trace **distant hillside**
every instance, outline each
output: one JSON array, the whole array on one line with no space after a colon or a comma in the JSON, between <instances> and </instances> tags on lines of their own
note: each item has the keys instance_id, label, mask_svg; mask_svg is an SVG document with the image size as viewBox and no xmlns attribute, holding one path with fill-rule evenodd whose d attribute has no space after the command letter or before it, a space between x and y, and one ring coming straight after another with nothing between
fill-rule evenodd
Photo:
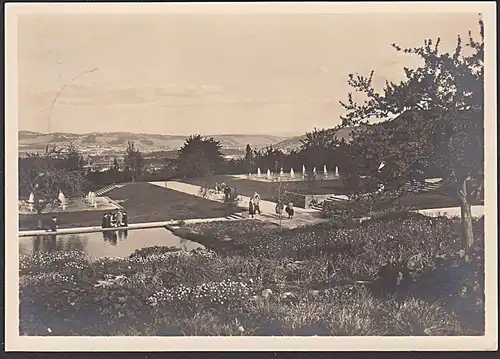
<instances>
[{"instance_id":1,"label":"distant hillside","mask_svg":"<svg viewBox=\"0 0 500 359\"><path fill-rule=\"evenodd\" d=\"M306 137L305 133L304 135L286 139L279 142L272 146L277 149L288 150L295 150L300 148L302 139L303 141ZM343 139L347 141L351 139L351 133L353 129L352 127L348 127L338 131L334 136L338 138L339 140Z\"/></svg>"},{"instance_id":2,"label":"distant hillside","mask_svg":"<svg viewBox=\"0 0 500 359\"><path fill-rule=\"evenodd\" d=\"M61 133L52 133L48 134L29 131L18 131L19 144L19 148L25 151L42 149L49 144L63 146L72 142L77 146L86 147L125 147L128 141L134 141L137 148L147 151L158 150L177 150L182 146L188 136L174 135L148 134L139 134L122 132L102 133L97 132L85 134ZM254 148L259 148L285 140L287 138L282 136L258 135L232 134L225 134L223 135L208 135L204 137L212 137L216 140L220 141L223 147L229 149L244 149L248 143Z\"/></svg>"}]
</instances>

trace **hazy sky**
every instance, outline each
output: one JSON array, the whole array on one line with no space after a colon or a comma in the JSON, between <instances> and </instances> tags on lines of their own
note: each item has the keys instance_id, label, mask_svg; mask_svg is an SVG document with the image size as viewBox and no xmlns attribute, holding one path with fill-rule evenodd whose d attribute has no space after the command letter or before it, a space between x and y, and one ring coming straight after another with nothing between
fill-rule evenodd
<instances>
[{"instance_id":1,"label":"hazy sky","mask_svg":"<svg viewBox=\"0 0 500 359\"><path fill-rule=\"evenodd\" d=\"M342 110L337 101L346 99L348 74L358 72L365 74L374 69L377 83L401 79L403 66L414 64L411 56L398 53L389 45L394 42L405 47L421 45L425 38L441 37L444 50L453 50L457 33L466 37L469 29L477 32L477 14L397 14L317 15L311 14L255 15L186 15L166 14L159 15L24 15L19 19L18 36L19 100L19 126L21 130L82 133L86 132L119 131L170 134L269 133L302 133L316 127L330 127L339 123ZM99 70L84 75L71 82L72 77L94 68ZM50 110L57 93L68 82L66 87Z\"/></svg>"}]
</instances>

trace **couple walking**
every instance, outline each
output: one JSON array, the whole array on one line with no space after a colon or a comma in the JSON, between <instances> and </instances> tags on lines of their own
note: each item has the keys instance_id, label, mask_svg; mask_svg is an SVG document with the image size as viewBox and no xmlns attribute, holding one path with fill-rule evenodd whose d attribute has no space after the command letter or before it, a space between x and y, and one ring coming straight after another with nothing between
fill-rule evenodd
<instances>
[{"instance_id":1,"label":"couple walking","mask_svg":"<svg viewBox=\"0 0 500 359\"><path fill-rule=\"evenodd\" d=\"M286 207L285 207L283 202L282 201L278 201L275 208L276 214L281 215L284 209L287 214L288 214L288 218L292 220L295 212L292 202L288 203Z\"/></svg>"},{"instance_id":2,"label":"couple walking","mask_svg":"<svg viewBox=\"0 0 500 359\"><path fill-rule=\"evenodd\" d=\"M258 212L259 216L261 214L260 205L260 197L258 193L256 192L255 192L253 197L250 198L249 203L249 216L254 219L254 215Z\"/></svg>"}]
</instances>

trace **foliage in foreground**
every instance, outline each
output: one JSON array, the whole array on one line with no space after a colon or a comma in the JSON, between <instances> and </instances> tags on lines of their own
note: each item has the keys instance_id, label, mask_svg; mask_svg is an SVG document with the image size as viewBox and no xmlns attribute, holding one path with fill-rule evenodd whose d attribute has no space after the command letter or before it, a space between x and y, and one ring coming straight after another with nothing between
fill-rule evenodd
<instances>
[{"instance_id":1,"label":"foliage in foreground","mask_svg":"<svg viewBox=\"0 0 500 359\"><path fill-rule=\"evenodd\" d=\"M198 225L197 229L220 239L239 232L239 237L232 240L248 244L245 251L229 256L205 249L187 252L171 248L159 247L139 250L128 258L117 259L103 258L92 262L81 252L59 252L21 257L20 292L21 334L36 335L51 335L447 335L481 334L483 313L477 305L477 290L474 281L481 276L476 266L481 263L480 252L472 255L471 264L464 263L463 256L455 254L454 239L457 221L440 219L434 224L413 218L398 225L395 221L370 223L358 229L359 233L335 229L326 225L280 233L266 225L259 230L257 222L233 222L233 226L221 223ZM405 284L384 287L381 281L392 256L404 258L411 273L423 272L405 279ZM434 251L441 253L441 260L435 259L432 265L422 266ZM369 279L367 284L354 283L362 274ZM416 260L415 251L420 251L423 261ZM328 261L333 264L333 273L328 273ZM327 237L332 239L323 243L319 239ZM318 252L304 250L308 247Z\"/></svg>"},{"instance_id":2,"label":"foliage in foreground","mask_svg":"<svg viewBox=\"0 0 500 359\"><path fill-rule=\"evenodd\" d=\"M367 76L349 74L348 84L355 94L349 93L346 102L340 102L345 111L342 120L342 126L354 126L367 123L370 118L391 119L373 126L359 126L354 132L350 149L354 174L363 174L372 178L381 186L381 192L398 192L408 180L422 181L426 168L439 169L444 180L451 188L461 207L464 244L468 249L474 242L472 224L471 201L482 196L484 180L484 24L480 16L478 23L479 37L473 36L471 30L466 42L458 34L455 49L452 53L441 51L440 38L424 40L424 45L411 48L403 48L393 43L395 51L420 58L421 64L413 69L404 67L405 79L397 83L386 81L385 85L379 92L374 86L374 70Z\"/></svg>"}]
</instances>

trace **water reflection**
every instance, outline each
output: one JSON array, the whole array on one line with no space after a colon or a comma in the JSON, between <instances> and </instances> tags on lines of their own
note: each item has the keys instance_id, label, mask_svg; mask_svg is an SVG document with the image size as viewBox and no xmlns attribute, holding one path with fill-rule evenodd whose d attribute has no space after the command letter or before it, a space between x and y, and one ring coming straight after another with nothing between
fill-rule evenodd
<instances>
[{"instance_id":1,"label":"water reflection","mask_svg":"<svg viewBox=\"0 0 500 359\"><path fill-rule=\"evenodd\" d=\"M51 233L46 235L40 235L32 237L32 253L43 252L48 252L64 250L80 250L85 251L87 241L85 237L80 237L77 235L72 234L67 236L67 238L62 238L62 236L58 236Z\"/></svg>"},{"instance_id":2,"label":"water reflection","mask_svg":"<svg viewBox=\"0 0 500 359\"><path fill-rule=\"evenodd\" d=\"M104 257L126 257L132 253L137 249L155 246L171 246L186 250L191 250L197 248L203 248L203 246L195 242L180 238L174 235L169 231L163 228L149 229L127 230L122 229L111 231L81 234L62 235L50 234L40 236L26 237L19 238L19 246L20 254L26 254L42 252L50 252L62 250L80 250L86 252L91 258Z\"/></svg>"},{"instance_id":3,"label":"water reflection","mask_svg":"<svg viewBox=\"0 0 500 359\"><path fill-rule=\"evenodd\" d=\"M109 242L112 245L117 245L119 239L120 241L128 238L128 230L124 229L117 229L119 230L109 231L103 231L102 233L102 237L105 242Z\"/></svg>"}]
</instances>

